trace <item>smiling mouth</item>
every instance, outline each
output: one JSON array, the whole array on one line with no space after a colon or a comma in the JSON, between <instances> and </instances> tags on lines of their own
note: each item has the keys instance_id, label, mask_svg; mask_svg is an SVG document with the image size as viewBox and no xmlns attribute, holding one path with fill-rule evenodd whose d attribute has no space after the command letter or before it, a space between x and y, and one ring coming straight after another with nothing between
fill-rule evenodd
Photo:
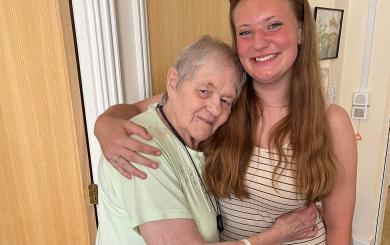
<instances>
[{"instance_id":1,"label":"smiling mouth","mask_svg":"<svg viewBox=\"0 0 390 245\"><path fill-rule=\"evenodd\" d=\"M273 53L275 54L266 55L261 57L256 57L252 59L255 60L257 62L264 62L275 58L279 53Z\"/></svg>"},{"instance_id":2,"label":"smiling mouth","mask_svg":"<svg viewBox=\"0 0 390 245\"><path fill-rule=\"evenodd\" d=\"M208 120L204 118L200 117L198 117L199 120L209 125L213 125L213 121L212 120Z\"/></svg>"}]
</instances>

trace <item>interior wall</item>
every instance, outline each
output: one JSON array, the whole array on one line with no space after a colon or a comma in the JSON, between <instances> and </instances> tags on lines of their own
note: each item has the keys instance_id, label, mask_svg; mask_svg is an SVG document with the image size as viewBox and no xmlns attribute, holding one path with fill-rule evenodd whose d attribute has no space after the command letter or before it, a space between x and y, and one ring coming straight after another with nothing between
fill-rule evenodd
<instances>
[{"instance_id":1,"label":"interior wall","mask_svg":"<svg viewBox=\"0 0 390 245\"><path fill-rule=\"evenodd\" d=\"M140 93L141 79L138 75L137 70L136 49L135 36L141 35L135 31L137 29L133 20L134 16L134 10L135 2L127 1L115 0L115 7L117 20L118 40L120 52L121 74L123 90L123 95L124 103L133 103L138 101L142 99L143 95Z\"/></svg>"},{"instance_id":2,"label":"interior wall","mask_svg":"<svg viewBox=\"0 0 390 245\"><path fill-rule=\"evenodd\" d=\"M374 34L367 90L370 94L369 120L357 120L351 119L355 130L361 134L362 140L358 142L358 167L357 192L355 214L353 224L354 244L374 244L377 224L380 228L382 220L377 220L379 210L381 189L388 128L389 123L390 103L389 93L390 89L390 68L388 44L390 40L390 25L387 19L390 8L390 2L385 0L377 0ZM321 67L330 67L330 82L336 85L337 96L336 102L344 108L349 114L351 113L353 92L359 91L363 72L363 65L370 0L351 1L347 0L330 1L320 0L310 0L312 7L317 6L344 9L344 16L340 46L339 59L321 61ZM378 232L382 231L379 227ZM377 240L376 244L381 243Z\"/></svg>"},{"instance_id":3,"label":"interior wall","mask_svg":"<svg viewBox=\"0 0 390 245\"><path fill-rule=\"evenodd\" d=\"M369 76L368 90L370 94L370 100L369 119L360 121L352 120L355 131L359 130L363 138L358 144L358 176L356 208L353 225L353 235L358 244L368 244L373 243L379 203L381 178L382 174L389 114L389 103L388 92L390 88L390 68L388 43L390 42L390 23L386 20L390 7L390 0L378 0L371 62ZM351 110L353 92L359 91L362 74L369 4L369 0L352 1L346 0L309 0L313 8L317 6L344 9L344 16L340 46L339 59L321 61L321 67L330 67L330 83L335 83L337 94L336 102L340 105L350 114ZM135 68L133 57L134 47L131 41L126 40L126 35L130 38L135 35L131 20L132 16L130 5L125 6L127 1L120 1L116 0L116 9L118 16L122 69L122 73L125 91L124 92L125 102L130 103L139 99Z\"/></svg>"},{"instance_id":4,"label":"interior wall","mask_svg":"<svg viewBox=\"0 0 390 245\"><path fill-rule=\"evenodd\" d=\"M380 192L385 152L385 146L388 128L389 112L388 106L389 102L388 94L389 88L390 63L388 61L389 54L388 45L390 38L390 25L387 19L390 8L390 2L386 0L378 0L377 4L372 53L369 72L368 89L370 96L370 100L369 119L360 121L360 128L358 120L353 122L355 130L359 127L363 140L358 145L359 156L356 215L354 221L354 234L364 240L369 239L370 243L373 244L377 220L376 221L379 205ZM351 30L348 37L345 54L344 67L343 77L341 87L342 94L340 103L346 105L351 105L351 88L358 92L361 75L361 69L355 69L364 64L361 60L362 52L359 45L356 41L360 39L364 39L363 24L367 22L367 16L361 16L365 9L367 11L369 4L369 0L364 1L355 1L349 5L350 9L350 22L357 24L351 25ZM358 55L355 51L359 51ZM381 241L377 241L377 245Z\"/></svg>"}]
</instances>

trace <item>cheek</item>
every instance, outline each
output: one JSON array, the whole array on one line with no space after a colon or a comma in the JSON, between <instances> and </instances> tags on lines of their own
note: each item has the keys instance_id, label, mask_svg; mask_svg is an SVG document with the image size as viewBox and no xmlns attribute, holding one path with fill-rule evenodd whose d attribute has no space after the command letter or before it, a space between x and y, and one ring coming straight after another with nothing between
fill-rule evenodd
<instances>
[{"instance_id":1,"label":"cheek","mask_svg":"<svg viewBox=\"0 0 390 245\"><path fill-rule=\"evenodd\" d=\"M246 51L247 51L249 46L249 42L246 40L241 39L237 39L237 52L240 57L245 55Z\"/></svg>"},{"instance_id":2,"label":"cheek","mask_svg":"<svg viewBox=\"0 0 390 245\"><path fill-rule=\"evenodd\" d=\"M231 111L229 110L227 110L227 111L223 113L220 117L218 121L218 125L215 125L218 127L224 124L227 120L230 115Z\"/></svg>"},{"instance_id":3,"label":"cheek","mask_svg":"<svg viewBox=\"0 0 390 245\"><path fill-rule=\"evenodd\" d=\"M295 41L290 43L290 48L291 58L294 62L296 58L297 58L298 52L298 42L297 42L298 40Z\"/></svg>"},{"instance_id":4,"label":"cheek","mask_svg":"<svg viewBox=\"0 0 390 245\"><path fill-rule=\"evenodd\" d=\"M280 42L284 44L286 46L290 47L294 49L298 49L297 48L299 44L299 37L296 35L290 35L292 34L288 35L286 33L285 37L280 39Z\"/></svg>"}]
</instances>

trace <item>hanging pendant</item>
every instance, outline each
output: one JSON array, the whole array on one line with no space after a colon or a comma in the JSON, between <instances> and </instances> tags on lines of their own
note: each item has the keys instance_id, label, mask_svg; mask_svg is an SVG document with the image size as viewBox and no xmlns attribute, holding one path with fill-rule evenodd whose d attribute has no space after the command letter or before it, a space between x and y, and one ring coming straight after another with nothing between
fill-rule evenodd
<instances>
[{"instance_id":1,"label":"hanging pendant","mask_svg":"<svg viewBox=\"0 0 390 245\"><path fill-rule=\"evenodd\" d=\"M217 229L220 231L218 232L222 232L224 229L223 221L222 216L223 215L219 214L216 216L217 222Z\"/></svg>"}]
</instances>

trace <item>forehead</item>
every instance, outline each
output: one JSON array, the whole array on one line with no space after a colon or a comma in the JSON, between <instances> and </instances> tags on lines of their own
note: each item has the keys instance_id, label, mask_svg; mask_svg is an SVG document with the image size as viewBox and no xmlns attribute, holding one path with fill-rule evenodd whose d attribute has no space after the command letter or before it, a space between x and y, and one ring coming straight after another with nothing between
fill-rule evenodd
<instances>
[{"instance_id":1,"label":"forehead","mask_svg":"<svg viewBox=\"0 0 390 245\"><path fill-rule=\"evenodd\" d=\"M289 0L240 0L234 10L233 15L235 22L240 21L244 21L249 19L252 20L258 20L260 21L265 19L274 17L283 18L296 18L293 8Z\"/></svg>"},{"instance_id":2,"label":"forehead","mask_svg":"<svg viewBox=\"0 0 390 245\"><path fill-rule=\"evenodd\" d=\"M195 73L194 77L189 80L195 81L197 85L215 89L221 91L223 91L231 93L235 92L238 85L239 77L238 73L238 69L231 60L227 61L222 59L210 59L199 67L198 71Z\"/></svg>"}]
</instances>

